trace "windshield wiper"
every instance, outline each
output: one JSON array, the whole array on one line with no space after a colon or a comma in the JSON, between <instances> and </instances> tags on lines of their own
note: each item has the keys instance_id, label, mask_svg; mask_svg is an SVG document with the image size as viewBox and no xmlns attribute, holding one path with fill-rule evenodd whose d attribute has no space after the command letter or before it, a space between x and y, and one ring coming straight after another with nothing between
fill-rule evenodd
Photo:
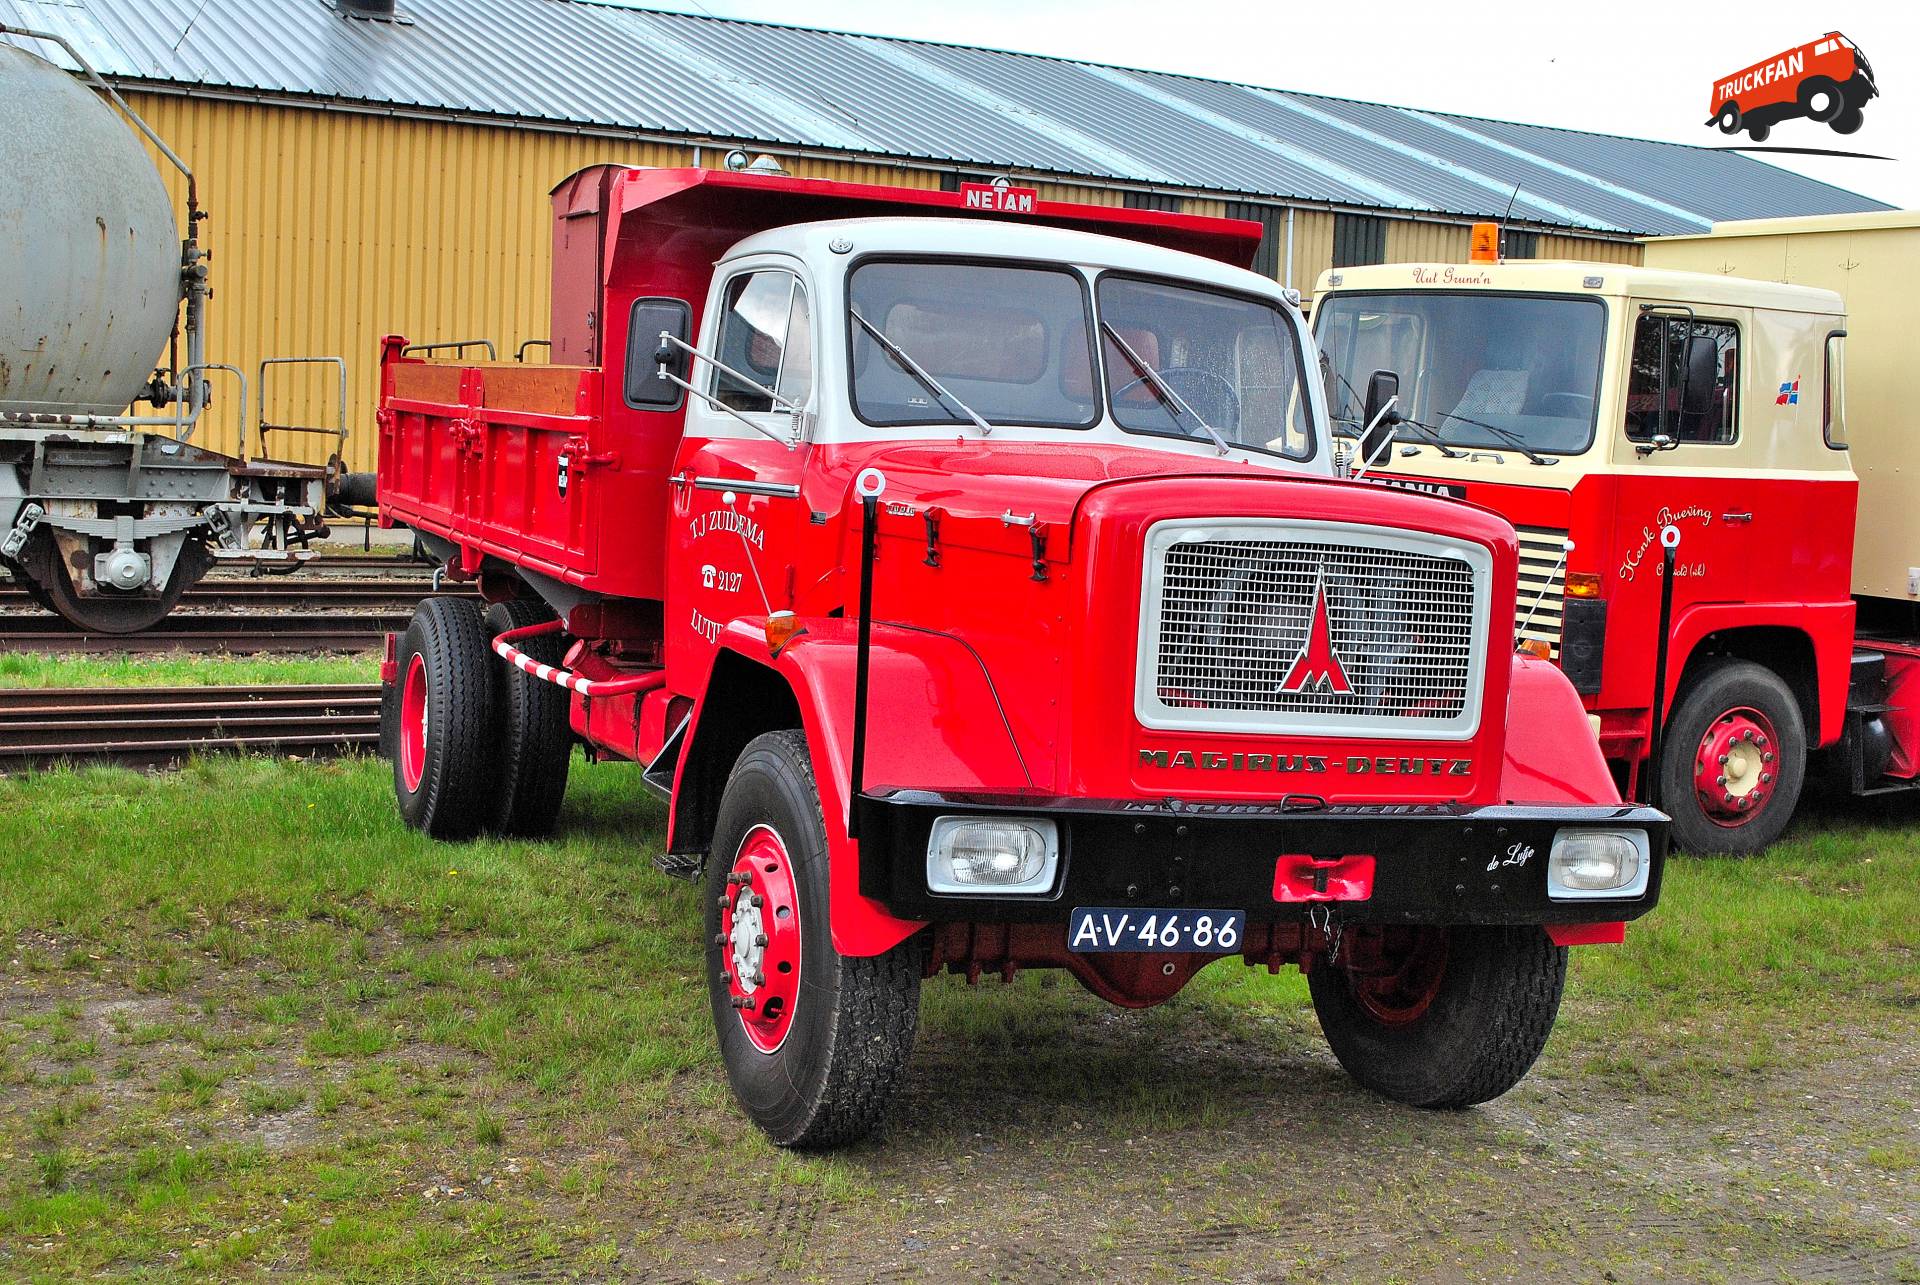
<instances>
[{"instance_id":1,"label":"windshield wiper","mask_svg":"<svg viewBox=\"0 0 1920 1285\"><path fill-rule=\"evenodd\" d=\"M946 389L907 352L864 318L857 310L849 307L850 314L896 361L901 367L935 396L942 409L957 420L962 416L973 423L984 436L991 435L992 425L963 401Z\"/></svg>"},{"instance_id":2,"label":"windshield wiper","mask_svg":"<svg viewBox=\"0 0 1920 1285\"><path fill-rule=\"evenodd\" d=\"M1111 324L1103 320L1100 325L1103 333L1119 348L1129 361L1154 388L1164 405L1177 410L1193 420L1212 440L1221 456L1230 454L1230 447L1226 439L1180 397L1165 380L1163 376L1144 360L1126 341Z\"/></svg>"},{"instance_id":3,"label":"windshield wiper","mask_svg":"<svg viewBox=\"0 0 1920 1285\"><path fill-rule=\"evenodd\" d=\"M1532 464L1545 466L1558 463L1559 459L1540 454L1526 445L1524 438L1511 430L1450 412L1446 418L1480 428L1492 434L1527 458Z\"/></svg>"},{"instance_id":4,"label":"windshield wiper","mask_svg":"<svg viewBox=\"0 0 1920 1285\"><path fill-rule=\"evenodd\" d=\"M1463 453L1452 449L1437 432L1425 424L1402 415L1396 415L1395 423L1406 425L1420 434L1424 442L1434 447L1447 459L1465 458ZM1336 372L1336 376L1356 403L1364 404L1364 399L1360 398L1356 389L1344 375ZM1335 421L1359 425L1364 429L1358 417ZM1350 435L1357 439L1363 435L1360 431Z\"/></svg>"}]
</instances>

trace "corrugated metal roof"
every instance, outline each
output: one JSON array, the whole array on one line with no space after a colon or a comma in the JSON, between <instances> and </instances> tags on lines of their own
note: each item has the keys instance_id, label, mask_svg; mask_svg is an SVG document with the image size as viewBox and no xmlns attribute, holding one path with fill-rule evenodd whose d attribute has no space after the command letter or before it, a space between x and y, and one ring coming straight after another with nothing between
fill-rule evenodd
<instances>
[{"instance_id":1,"label":"corrugated metal roof","mask_svg":"<svg viewBox=\"0 0 1920 1285\"><path fill-rule=\"evenodd\" d=\"M1389 211L1499 217L1512 201L1513 220L1606 233L1703 232L1713 221L1888 209L1884 204L1734 152L1503 122L1026 54L638 9L586 0L400 0L401 23L342 18L326 0L0 0L0 22L61 33L108 77L878 156Z\"/></svg>"}]
</instances>

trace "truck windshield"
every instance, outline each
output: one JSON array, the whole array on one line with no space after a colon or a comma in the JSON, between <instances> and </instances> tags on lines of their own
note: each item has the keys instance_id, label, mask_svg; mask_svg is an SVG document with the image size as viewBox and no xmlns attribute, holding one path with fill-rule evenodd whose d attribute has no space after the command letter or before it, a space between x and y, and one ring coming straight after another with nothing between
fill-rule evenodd
<instances>
[{"instance_id":1,"label":"truck windshield","mask_svg":"<svg viewBox=\"0 0 1920 1285\"><path fill-rule=\"evenodd\" d=\"M875 260L856 266L849 279L853 406L862 421L877 426L973 423L969 410L993 426L1088 428L1099 418L1084 282L1065 269L950 262ZM941 397L921 373L951 395ZM890 342L878 342L874 329Z\"/></svg>"},{"instance_id":2,"label":"truck windshield","mask_svg":"<svg viewBox=\"0 0 1920 1285\"><path fill-rule=\"evenodd\" d=\"M1113 418L1129 432L1214 440L1298 460L1311 457L1314 447L1299 377L1300 357L1293 327L1278 305L1261 300L1183 284L1106 274L1098 285L1105 367Z\"/></svg>"},{"instance_id":3,"label":"truck windshield","mask_svg":"<svg viewBox=\"0 0 1920 1285\"><path fill-rule=\"evenodd\" d=\"M1328 390L1335 432L1349 437L1360 432L1364 389L1372 372L1389 369L1400 377L1398 411L1411 422L1396 431L1404 441L1564 454L1582 453L1593 442L1606 317L1604 304L1595 299L1422 291L1417 292L1334 294L1316 308L1316 334L1329 367Z\"/></svg>"}]
</instances>

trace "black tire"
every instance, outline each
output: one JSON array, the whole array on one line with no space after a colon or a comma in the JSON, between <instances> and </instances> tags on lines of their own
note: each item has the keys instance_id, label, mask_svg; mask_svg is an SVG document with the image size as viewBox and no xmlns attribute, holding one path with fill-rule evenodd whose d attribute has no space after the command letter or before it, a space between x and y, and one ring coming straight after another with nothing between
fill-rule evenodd
<instances>
[{"instance_id":1,"label":"black tire","mask_svg":"<svg viewBox=\"0 0 1920 1285\"><path fill-rule=\"evenodd\" d=\"M1808 746L1804 718L1798 701L1781 677L1763 666L1747 661L1719 661L1687 685L1663 730L1658 805L1672 817L1671 837L1676 847L1693 854L1749 855L1769 845L1784 831L1798 803L1804 781ZM1717 822L1696 787L1696 770L1704 741L1712 725L1730 710L1756 710L1772 728L1761 765L1772 778L1764 782L1761 804L1743 819L1724 817Z\"/></svg>"},{"instance_id":2,"label":"black tire","mask_svg":"<svg viewBox=\"0 0 1920 1285\"><path fill-rule=\"evenodd\" d=\"M1323 1032L1342 1067L1362 1086L1396 1101L1421 1108L1460 1109L1501 1096L1526 1074L1544 1047L1556 1017L1566 976L1566 948L1554 945L1540 927L1523 926L1384 929L1385 942L1418 934L1440 957L1437 985L1423 1005L1402 1020L1385 1021L1363 999L1352 973L1321 959L1308 973L1310 991Z\"/></svg>"},{"instance_id":3,"label":"black tire","mask_svg":"<svg viewBox=\"0 0 1920 1285\"><path fill-rule=\"evenodd\" d=\"M430 597L421 602L400 643L396 678L400 706L394 756L394 782L400 812L407 824L438 840L466 839L480 832L490 820L495 777L493 759L499 724L493 659L481 607L471 599ZM424 726L410 725L412 703L408 691L417 659Z\"/></svg>"},{"instance_id":4,"label":"black tire","mask_svg":"<svg viewBox=\"0 0 1920 1285\"><path fill-rule=\"evenodd\" d=\"M1846 101L1841 87L1827 76L1814 76L1803 81L1797 89L1796 100L1799 107L1811 120L1823 123L1831 120L1845 109Z\"/></svg>"},{"instance_id":5,"label":"black tire","mask_svg":"<svg viewBox=\"0 0 1920 1285\"><path fill-rule=\"evenodd\" d=\"M1736 102L1729 102L1722 107L1716 117L1717 126L1724 135L1733 135L1741 130L1741 112Z\"/></svg>"},{"instance_id":6,"label":"black tire","mask_svg":"<svg viewBox=\"0 0 1920 1285\"><path fill-rule=\"evenodd\" d=\"M1864 116L1862 109L1858 106L1848 106L1835 115L1828 123L1831 129L1842 135L1849 135L1858 131L1863 124Z\"/></svg>"},{"instance_id":7,"label":"black tire","mask_svg":"<svg viewBox=\"0 0 1920 1285\"><path fill-rule=\"evenodd\" d=\"M568 693L564 688L525 673L495 656L490 656L500 720L499 750L495 759L490 828L501 834L522 837L539 837L552 834L565 793L572 747ZM536 599L493 604L484 611L488 636L553 619L553 613ZM530 637L516 645L531 658L546 664L560 666L568 645L563 633Z\"/></svg>"},{"instance_id":8,"label":"black tire","mask_svg":"<svg viewBox=\"0 0 1920 1285\"><path fill-rule=\"evenodd\" d=\"M829 863L821 806L805 738L798 730L759 735L741 752L722 797L706 879L707 973L713 1018L731 1089L748 1116L778 1145L806 1149L834 1148L866 1137L880 1125L903 1076L916 1033L924 946L917 936L874 958L842 956L832 945L829 910ZM730 979L737 960L722 931L734 921L736 899L752 891L728 881L751 836L770 831L777 836L791 865L792 919L799 929L794 997L776 1047L757 1046ZM764 909L770 917L785 908L782 895L772 889ZM782 947L761 937L769 959Z\"/></svg>"},{"instance_id":9,"label":"black tire","mask_svg":"<svg viewBox=\"0 0 1920 1285\"><path fill-rule=\"evenodd\" d=\"M1762 143L1770 136L1771 126L1764 123L1750 122L1744 125L1752 143Z\"/></svg>"}]
</instances>

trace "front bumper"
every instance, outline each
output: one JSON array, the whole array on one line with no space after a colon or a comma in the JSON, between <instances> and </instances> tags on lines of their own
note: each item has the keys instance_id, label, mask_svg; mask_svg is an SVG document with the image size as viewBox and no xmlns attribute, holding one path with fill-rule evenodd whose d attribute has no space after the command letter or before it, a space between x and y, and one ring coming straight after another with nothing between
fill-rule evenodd
<instances>
[{"instance_id":1,"label":"front bumper","mask_svg":"<svg viewBox=\"0 0 1920 1285\"><path fill-rule=\"evenodd\" d=\"M1655 809L1631 805L1462 807L1457 805L1289 806L1283 803L1199 803L1169 800L1046 799L901 790L862 795L857 801L861 892L904 920L1063 923L1075 905L1246 909L1252 923L1305 919L1313 907L1325 904L1347 922L1431 924L1574 924L1632 920L1652 909L1658 899L1668 844L1668 819ZM1051 818L1059 829L1060 867L1053 891L1045 898L934 894L927 887L927 844L935 817L968 813ZM1652 865L1645 889L1638 897L1555 900L1548 897L1547 860L1557 830L1570 826L1644 829ZM1326 897L1281 901L1276 896L1276 869L1285 857L1296 871L1302 855L1331 862L1355 853L1373 857L1371 892L1364 900L1339 899L1337 877Z\"/></svg>"}]
</instances>

